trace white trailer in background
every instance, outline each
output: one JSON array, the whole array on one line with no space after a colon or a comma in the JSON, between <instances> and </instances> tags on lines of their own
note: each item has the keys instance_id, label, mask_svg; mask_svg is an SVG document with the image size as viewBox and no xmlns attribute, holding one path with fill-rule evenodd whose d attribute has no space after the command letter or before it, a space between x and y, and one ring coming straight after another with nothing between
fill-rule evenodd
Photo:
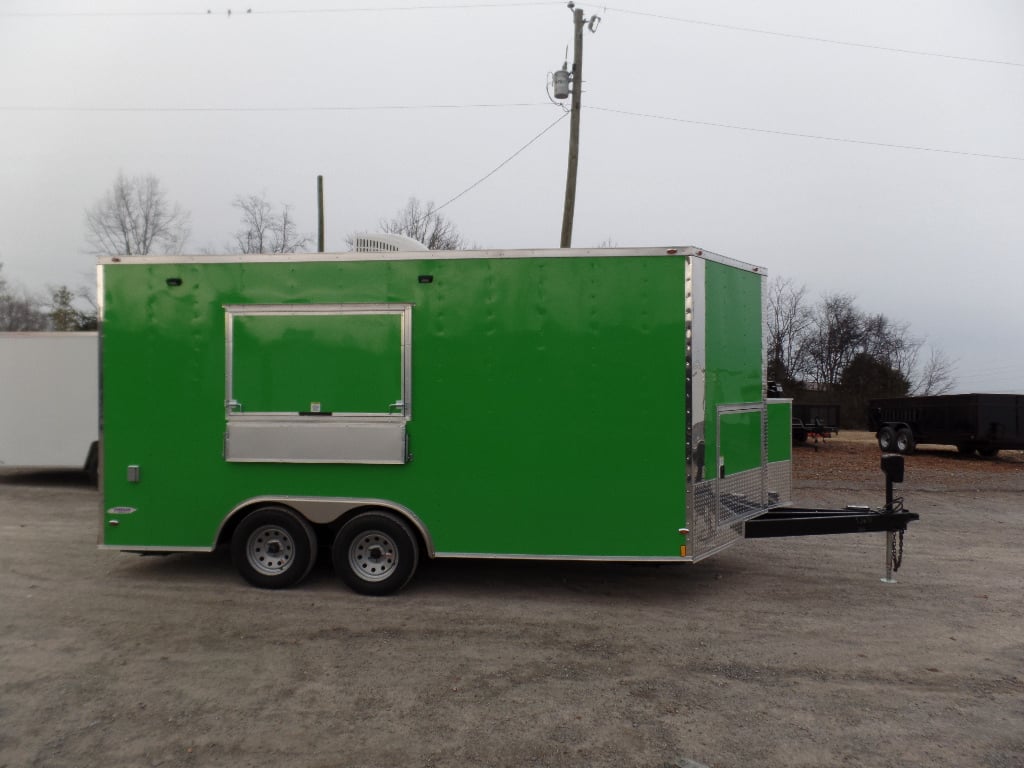
<instances>
[{"instance_id":1,"label":"white trailer in background","mask_svg":"<svg viewBox=\"0 0 1024 768\"><path fill-rule=\"evenodd\" d=\"M96 332L0 332L0 467L81 467L95 478L97 464L97 444L99 432L98 383L98 338Z\"/></svg>"}]
</instances>

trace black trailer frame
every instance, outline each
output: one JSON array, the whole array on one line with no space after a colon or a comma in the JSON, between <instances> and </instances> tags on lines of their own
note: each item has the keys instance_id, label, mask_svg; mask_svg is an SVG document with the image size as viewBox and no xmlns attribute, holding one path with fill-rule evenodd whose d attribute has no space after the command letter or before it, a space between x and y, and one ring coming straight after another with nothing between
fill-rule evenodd
<instances>
[{"instance_id":1,"label":"black trailer frame","mask_svg":"<svg viewBox=\"0 0 1024 768\"><path fill-rule=\"evenodd\" d=\"M792 422L793 444L804 444L808 438L814 438L815 442L819 439L826 439L839 433L839 418L840 406L835 403L798 403L794 402L792 406Z\"/></svg>"}]
</instances>

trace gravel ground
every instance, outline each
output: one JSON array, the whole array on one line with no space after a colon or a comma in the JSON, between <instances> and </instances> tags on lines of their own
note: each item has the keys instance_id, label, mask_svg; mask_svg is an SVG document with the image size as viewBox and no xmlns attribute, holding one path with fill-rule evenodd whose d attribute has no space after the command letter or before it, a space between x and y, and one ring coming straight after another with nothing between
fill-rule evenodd
<instances>
[{"instance_id":1,"label":"gravel ground","mask_svg":"<svg viewBox=\"0 0 1024 768\"><path fill-rule=\"evenodd\" d=\"M97 550L98 495L71 473L0 471L0 767L45 766L501 766L765 766L1024 766L1024 515L1024 461L1019 453L969 461L937 449L909 457L903 495L922 519L911 526L898 585L882 585L882 534L748 541L698 565L664 566L474 562L429 563L407 590L390 599L363 598L341 587L324 564L297 590L267 593L244 585L223 554L144 557ZM866 434L852 433L795 450L795 496L800 505L880 504L883 489L877 449Z\"/></svg>"}]
</instances>

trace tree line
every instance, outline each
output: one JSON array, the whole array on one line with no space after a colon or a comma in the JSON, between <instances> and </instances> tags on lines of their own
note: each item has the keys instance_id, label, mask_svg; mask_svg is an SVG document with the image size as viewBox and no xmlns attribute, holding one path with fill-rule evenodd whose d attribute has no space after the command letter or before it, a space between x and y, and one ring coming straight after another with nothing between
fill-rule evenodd
<instances>
[{"instance_id":1,"label":"tree line","mask_svg":"<svg viewBox=\"0 0 1024 768\"><path fill-rule=\"evenodd\" d=\"M190 236L190 213L179 204L171 201L159 179L152 174L132 177L119 173L112 186L85 214L87 251L96 256L138 256L184 253ZM70 331L93 330L97 327L96 305L91 288L72 289L65 284L49 287L45 294L33 293L7 281L0 262L0 331ZM301 231L289 204L273 205L264 194L251 193L237 196L231 203L239 215L238 227L223 249L223 253L264 254L283 254L309 251L313 244L312 235ZM455 225L430 202L424 203L411 196L405 205L393 217L379 219L376 231L406 235L424 243L430 250L455 250L467 247L466 241ZM345 238L350 247L354 246L355 232ZM215 252L205 247L201 254L210 255Z\"/></svg>"},{"instance_id":2,"label":"tree line","mask_svg":"<svg viewBox=\"0 0 1024 768\"><path fill-rule=\"evenodd\" d=\"M772 278L768 283L767 310L767 376L798 402L839 404L843 427L864 427L868 399L872 398L911 395L935 395L951 391L955 385L954 364L940 349L925 346L925 339L912 333L910 323L859 310L851 294L827 293L816 301L811 300L805 287L785 278Z\"/></svg>"},{"instance_id":3,"label":"tree line","mask_svg":"<svg viewBox=\"0 0 1024 768\"><path fill-rule=\"evenodd\" d=\"M3 273L3 264L0 262L0 331L78 331L95 330L97 326L97 316L95 304L91 292L85 289L73 291L66 285L51 287L45 296L34 294L19 286L11 284Z\"/></svg>"},{"instance_id":4,"label":"tree line","mask_svg":"<svg viewBox=\"0 0 1024 768\"><path fill-rule=\"evenodd\" d=\"M190 215L179 204L170 202L158 178L152 175L128 177L121 172L107 194L86 211L87 240L91 252L98 256L166 254L183 254L190 235ZM237 195L231 203L239 215L239 226L222 252L249 254L283 254L309 251L313 243L312 235L301 231L288 203L276 206L260 193ZM423 243L431 250L457 250L465 247L465 240L453 223L437 210L432 202L424 203L411 196L406 205L391 218L381 218L377 225L377 231L407 235ZM354 232L345 238L350 247L354 242ZM201 253L210 254L215 252L204 248Z\"/></svg>"},{"instance_id":5,"label":"tree line","mask_svg":"<svg viewBox=\"0 0 1024 768\"><path fill-rule=\"evenodd\" d=\"M932 347L925 351L924 339L911 332L909 323L861 311L849 294L829 293L812 302L805 288L788 279L772 278L767 287L767 377L781 385L785 393L798 401L840 403L843 426L862 426L867 400L873 397L945 393L954 387L953 364L941 351ZM144 256L151 254L181 254L190 236L190 213L170 200L159 179L152 175L130 177L120 172L109 191L85 212L87 245L94 255ZM96 306L89 288L73 290L66 285L50 287L46 296L35 295L8 283L0 266L0 330L87 330L96 328ZM274 205L262 194L239 195L231 202L239 216L238 226L223 252L250 254L285 254L310 250L313 237L301 231L288 204ZM457 227L431 204L412 197L393 217L379 219L376 231L406 235L424 243L430 250L455 250L468 247ZM354 246L355 233L345 238L350 247Z\"/></svg>"}]
</instances>

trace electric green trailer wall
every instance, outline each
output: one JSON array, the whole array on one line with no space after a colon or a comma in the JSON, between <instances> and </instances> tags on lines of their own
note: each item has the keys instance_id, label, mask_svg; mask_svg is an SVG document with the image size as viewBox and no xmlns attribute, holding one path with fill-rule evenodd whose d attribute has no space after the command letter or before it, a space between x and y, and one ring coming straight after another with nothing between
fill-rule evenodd
<instances>
[{"instance_id":1,"label":"electric green trailer wall","mask_svg":"<svg viewBox=\"0 0 1024 768\"><path fill-rule=\"evenodd\" d=\"M742 536L742 520L782 500L769 486L762 316L762 271L694 248L638 249L102 259L99 269L102 304L102 546L133 551L208 550L227 539L244 576L263 586L286 586L306 575L319 545L333 545L336 566L354 587L384 592L395 587L396 562L416 566L407 538L430 556L563 557L581 559L697 560Z\"/></svg>"}]
</instances>

